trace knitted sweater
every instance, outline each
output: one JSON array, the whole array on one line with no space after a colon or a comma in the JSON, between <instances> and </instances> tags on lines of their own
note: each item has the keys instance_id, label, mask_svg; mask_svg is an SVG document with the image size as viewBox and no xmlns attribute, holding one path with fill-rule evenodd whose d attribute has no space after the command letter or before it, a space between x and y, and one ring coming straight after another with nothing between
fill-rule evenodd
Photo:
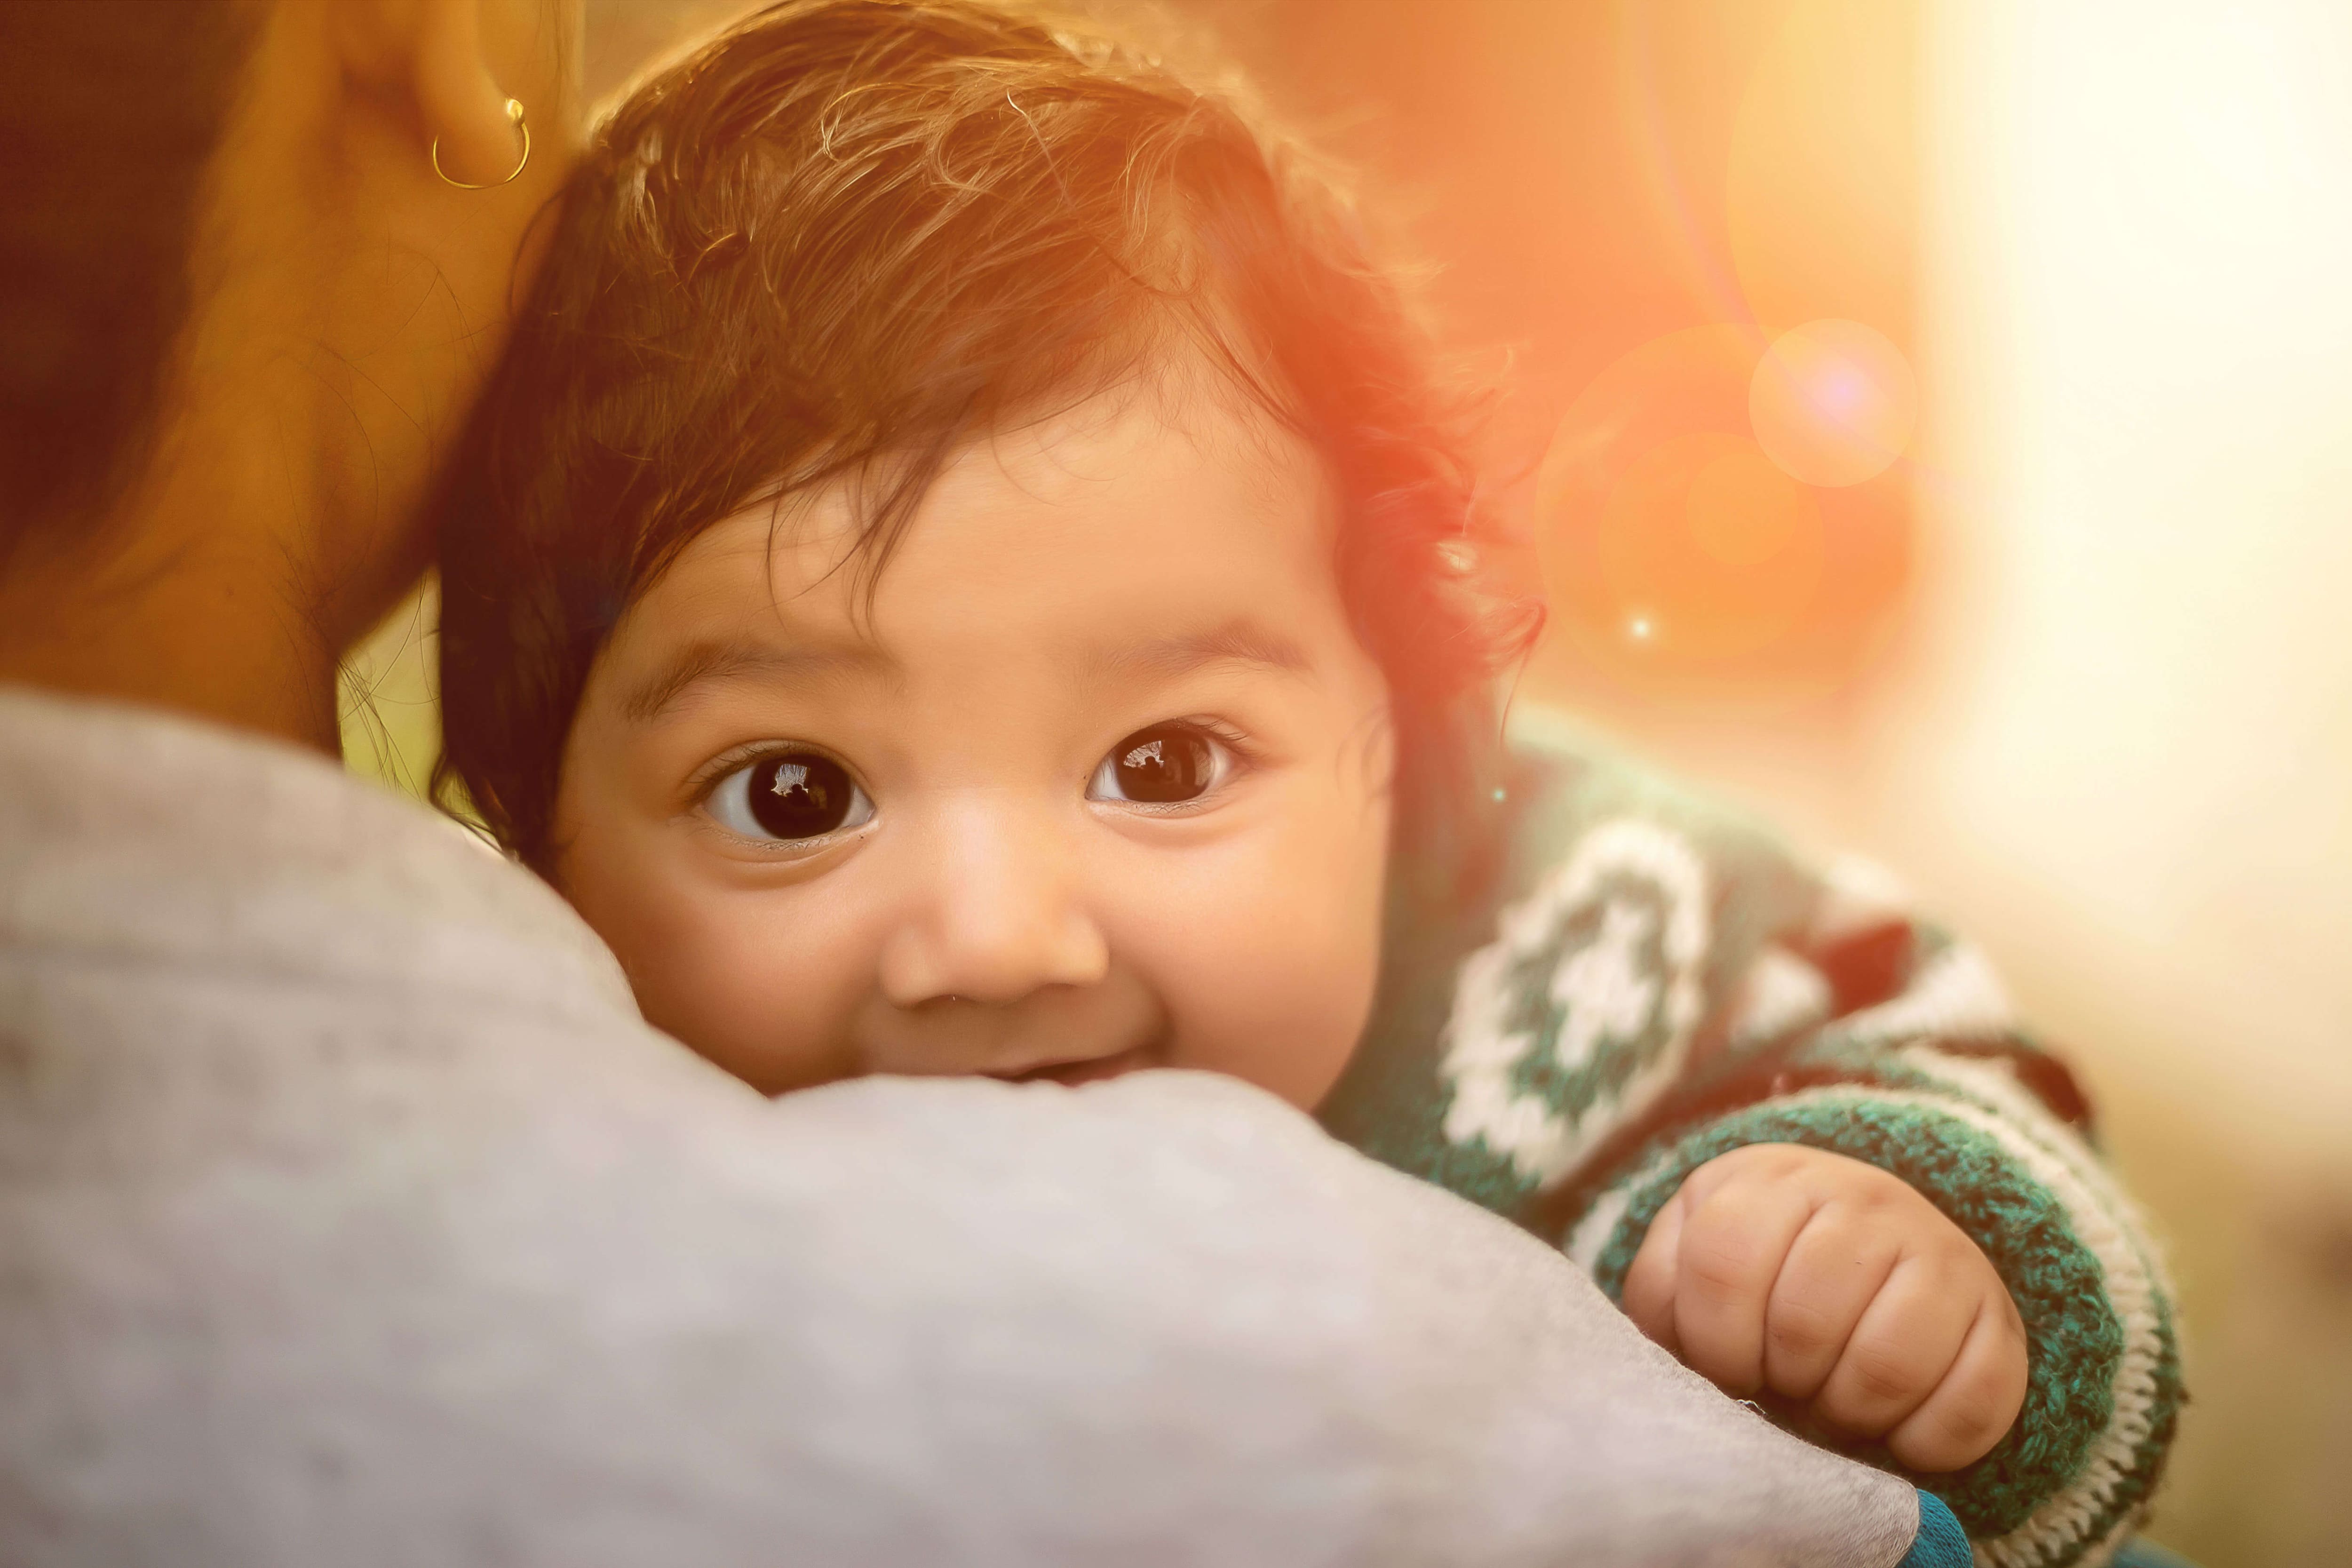
<instances>
[{"instance_id":1,"label":"knitted sweater","mask_svg":"<svg viewBox=\"0 0 2352 1568\"><path fill-rule=\"evenodd\" d=\"M2094 1152L2088 1107L2066 1068L2021 1034L1981 956L1906 911L1882 875L1858 866L1801 866L1764 832L1631 767L1540 712L1514 721L1512 757L1497 795L1502 858L1485 891L1467 899L1406 867L1392 880L1385 969L1371 1029L1322 1114L1333 1132L1381 1161L1434 1181L1555 1240L1614 1298L1654 1216L1696 1167L1735 1146L1768 1142L1807 1144L1874 1163L1909 1182L1972 1237L1997 1267L2025 1320L2031 1381L2020 1419L1987 1457L1958 1473L1910 1474L1879 1444L1854 1444L1810 1426L1800 1408L1767 1408L1781 1425L1907 1478L1947 1501L1973 1541L1978 1563L2016 1568L2106 1563L2145 1515L2183 1399L2168 1285L2141 1222Z\"/></svg>"}]
</instances>

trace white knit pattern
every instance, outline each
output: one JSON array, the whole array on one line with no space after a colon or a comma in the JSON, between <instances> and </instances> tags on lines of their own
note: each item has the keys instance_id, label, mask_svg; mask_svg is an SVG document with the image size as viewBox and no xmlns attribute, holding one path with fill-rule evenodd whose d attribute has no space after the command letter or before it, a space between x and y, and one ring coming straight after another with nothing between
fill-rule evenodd
<instances>
[{"instance_id":1,"label":"white knit pattern","mask_svg":"<svg viewBox=\"0 0 2352 1568\"><path fill-rule=\"evenodd\" d=\"M1685 838L1654 822L1630 817L1605 822L1584 835L1566 861L1498 920L1498 937L1463 963L1442 1045L1441 1073L1452 1091L1443 1131L1456 1145L1481 1139L1523 1177L1543 1186L1556 1181L1612 1132L1645 1110L1678 1077L1704 1004L1699 974L1711 937L1706 867ZM1513 1074L1538 1047L1537 1033L1512 1026L1512 1012L1525 998L1513 975L1561 940L1562 929L1575 915L1597 908L1601 919L1593 941L1560 952L1549 979L1547 999L1559 1021L1553 1053L1562 1069L1585 1068L1608 1050L1630 1050L1654 1029L1664 1031L1659 1048L1609 1099L1593 1103L1574 1122L1548 1099L1517 1090ZM1664 973L1643 961L1643 952L1654 940L1661 952Z\"/></svg>"},{"instance_id":2,"label":"white knit pattern","mask_svg":"<svg viewBox=\"0 0 2352 1568\"><path fill-rule=\"evenodd\" d=\"M1829 858L1820 870L1821 895L1809 924L1809 940L1815 944L1827 944L1866 929L1897 923L1909 926L1916 906L1908 888L1888 868L1873 860L1850 854L1838 854Z\"/></svg>"},{"instance_id":3,"label":"white knit pattern","mask_svg":"<svg viewBox=\"0 0 2352 1568\"><path fill-rule=\"evenodd\" d=\"M1622 1182L1603 1191L1592 1203L1562 1243L1564 1253L1588 1276L1593 1273L1601 1252L1617 1231L1630 1207L1633 1194L1653 1183L1666 1163L1666 1156L1660 1156Z\"/></svg>"},{"instance_id":4,"label":"white knit pattern","mask_svg":"<svg viewBox=\"0 0 2352 1568\"><path fill-rule=\"evenodd\" d=\"M1933 956L1896 997L1838 1019L1833 1029L1834 1037L1862 1046L1927 1036L1958 1039L1999 1037L2014 1028L2016 1019L2005 989L1989 962L1973 947L1957 944Z\"/></svg>"},{"instance_id":5,"label":"white knit pattern","mask_svg":"<svg viewBox=\"0 0 2352 1568\"><path fill-rule=\"evenodd\" d=\"M1831 1016L1834 999L1831 985L1819 968L1784 948L1768 945L1756 955L1742 977L1727 1014L1726 1041L1731 1049L1741 1052L1823 1022Z\"/></svg>"}]
</instances>

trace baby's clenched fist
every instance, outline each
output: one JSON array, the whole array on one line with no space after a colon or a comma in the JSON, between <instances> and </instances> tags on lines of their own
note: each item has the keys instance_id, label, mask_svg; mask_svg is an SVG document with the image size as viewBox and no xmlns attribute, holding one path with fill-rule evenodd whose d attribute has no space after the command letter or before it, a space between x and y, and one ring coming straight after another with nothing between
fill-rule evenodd
<instances>
[{"instance_id":1,"label":"baby's clenched fist","mask_svg":"<svg viewBox=\"0 0 2352 1568\"><path fill-rule=\"evenodd\" d=\"M1806 1404L1828 1426L1862 1437L1883 1438L1898 1461L1922 1472L1955 1469L1981 1458L2001 1438L2021 1410L2027 1384L2026 1338L2020 1314L1991 1263L1965 1233L1902 1180L1859 1161L1796 1144L1755 1144L1728 1152L1695 1170L1653 1222L1624 1283L1623 1308L1642 1331L1735 1396L1766 1390Z\"/></svg>"}]
</instances>

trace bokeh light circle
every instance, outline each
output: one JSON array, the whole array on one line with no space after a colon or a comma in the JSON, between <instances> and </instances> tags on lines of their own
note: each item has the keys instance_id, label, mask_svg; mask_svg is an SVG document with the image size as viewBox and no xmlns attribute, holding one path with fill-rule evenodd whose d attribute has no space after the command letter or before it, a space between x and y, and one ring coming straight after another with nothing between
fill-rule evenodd
<instances>
[{"instance_id":1,"label":"bokeh light circle","mask_svg":"<svg viewBox=\"0 0 2352 1568\"><path fill-rule=\"evenodd\" d=\"M1626 643L1642 656L1687 666L1748 658L1783 642L1804 619L1819 592L1824 567L1824 532L1812 493L1783 473L1747 437L1704 432L1672 438L1649 448L1629 466L1601 510L1593 542L1601 593L1616 607Z\"/></svg>"},{"instance_id":2,"label":"bokeh light circle","mask_svg":"<svg viewBox=\"0 0 2352 1568\"><path fill-rule=\"evenodd\" d=\"M1916 426L1918 409L1917 380L1902 353L1882 334L1859 321L1823 318L1790 330L1773 341L1756 366L1749 385L1749 416L1756 441L1781 471L1804 483L1833 489L1859 484L1885 471L1904 454Z\"/></svg>"}]
</instances>

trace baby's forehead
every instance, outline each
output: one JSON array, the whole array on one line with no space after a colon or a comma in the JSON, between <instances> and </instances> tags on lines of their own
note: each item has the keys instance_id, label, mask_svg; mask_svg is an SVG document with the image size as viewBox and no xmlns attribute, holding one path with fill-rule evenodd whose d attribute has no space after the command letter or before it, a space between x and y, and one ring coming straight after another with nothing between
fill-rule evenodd
<instances>
[{"instance_id":1,"label":"baby's forehead","mask_svg":"<svg viewBox=\"0 0 2352 1568\"><path fill-rule=\"evenodd\" d=\"M809 493L749 507L698 537L630 612L625 635L696 626L908 648L1105 644L1121 626L1187 636L1223 625L1342 621L1332 569L1336 494L1316 449L1245 398L1166 375L1134 379L970 439L945 460L886 550L873 534L872 480L854 476Z\"/></svg>"},{"instance_id":2,"label":"baby's forehead","mask_svg":"<svg viewBox=\"0 0 2352 1568\"><path fill-rule=\"evenodd\" d=\"M1269 395L1242 383L1242 373L1214 366L1199 352L1187 348L1154 353L1099 389L1066 389L1030 401L956 443L926 480L920 511L935 515L953 511L972 497L1007 486L1054 504L1084 504L1084 491L1139 476L1204 489L1254 490L1272 512L1286 517L1303 510L1328 521L1336 498L1321 455L1270 408ZM805 521L835 534L856 534L869 520L864 502L875 490L870 473L861 473L819 489L801 501Z\"/></svg>"},{"instance_id":3,"label":"baby's forehead","mask_svg":"<svg viewBox=\"0 0 2352 1568\"><path fill-rule=\"evenodd\" d=\"M980 555L997 552L1006 566L1051 573L1094 551L1113 547L1197 561L1294 552L1305 542L1325 556L1337 513L1337 494L1319 453L1257 403L1205 374L1159 370L1088 395L1056 400L963 440L925 479L901 521L883 515L895 474L887 459L810 490L753 504L710 529L681 554L727 558L732 571L773 564L808 587L823 577L864 575L870 587L900 574L905 557L948 554L983 582L998 575Z\"/></svg>"}]
</instances>

